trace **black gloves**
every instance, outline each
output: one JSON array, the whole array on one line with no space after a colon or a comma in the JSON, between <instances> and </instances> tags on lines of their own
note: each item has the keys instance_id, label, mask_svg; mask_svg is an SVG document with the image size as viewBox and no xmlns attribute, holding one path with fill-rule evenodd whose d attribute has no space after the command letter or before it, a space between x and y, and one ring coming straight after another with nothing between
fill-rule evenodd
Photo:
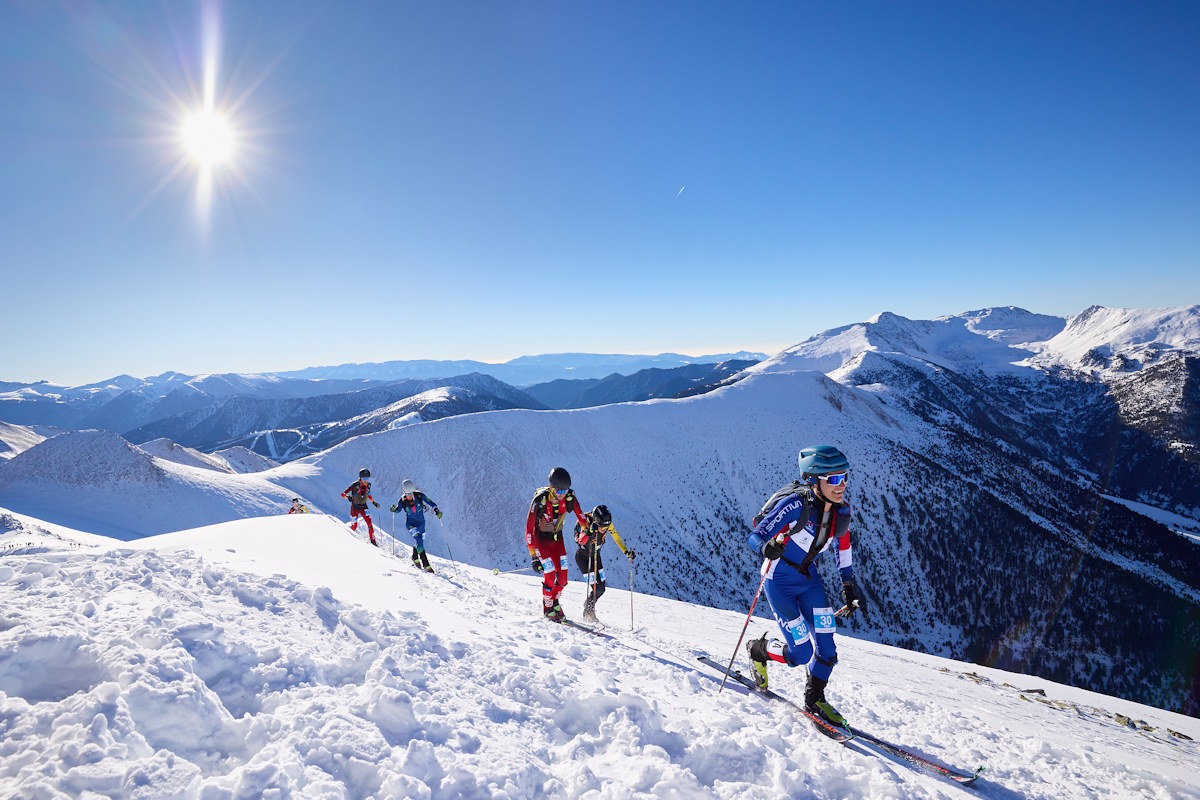
<instances>
[{"instance_id":1,"label":"black gloves","mask_svg":"<svg viewBox=\"0 0 1200 800\"><path fill-rule=\"evenodd\" d=\"M543 567L541 562L539 558L535 555L531 557L531 567L533 571L539 575L543 575Z\"/></svg>"},{"instance_id":2,"label":"black gloves","mask_svg":"<svg viewBox=\"0 0 1200 800\"><path fill-rule=\"evenodd\" d=\"M763 546L762 555L769 560L775 560L781 557L785 548L785 542L772 538Z\"/></svg>"},{"instance_id":3,"label":"black gloves","mask_svg":"<svg viewBox=\"0 0 1200 800\"><path fill-rule=\"evenodd\" d=\"M397 510L397 506L395 505L390 505L390 511L394 514Z\"/></svg>"},{"instance_id":4,"label":"black gloves","mask_svg":"<svg viewBox=\"0 0 1200 800\"><path fill-rule=\"evenodd\" d=\"M843 590L847 611L846 615L851 616L857 610L862 610L864 617L869 619L869 615L865 599L858 590L854 582L849 581L843 583Z\"/></svg>"},{"instance_id":5,"label":"black gloves","mask_svg":"<svg viewBox=\"0 0 1200 800\"><path fill-rule=\"evenodd\" d=\"M380 504L377 502L373 500L371 501L373 504L378 510L380 508Z\"/></svg>"},{"instance_id":6,"label":"black gloves","mask_svg":"<svg viewBox=\"0 0 1200 800\"><path fill-rule=\"evenodd\" d=\"M628 558L632 561L634 559L635 555L635 551L632 549L627 549L626 554Z\"/></svg>"},{"instance_id":7,"label":"black gloves","mask_svg":"<svg viewBox=\"0 0 1200 800\"><path fill-rule=\"evenodd\" d=\"M435 506L434 511L434 512L437 518L440 520L443 516L442 512L437 508Z\"/></svg>"}]
</instances>

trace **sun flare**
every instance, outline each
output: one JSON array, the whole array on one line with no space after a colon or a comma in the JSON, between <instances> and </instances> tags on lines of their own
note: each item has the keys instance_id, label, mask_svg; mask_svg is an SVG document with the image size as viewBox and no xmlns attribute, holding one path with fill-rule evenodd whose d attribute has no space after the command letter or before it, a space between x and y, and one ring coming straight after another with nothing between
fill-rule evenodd
<instances>
[{"instance_id":1,"label":"sun flare","mask_svg":"<svg viewBox=\"0 0 1200 800\"><path fill-rule=\"evenodd\" d=\"M220 114L210 109L191 114L185 121L182 132L183 144L189 156L202 168L210 168L229 161L232 157L234 148L234 134L228 120Z\"/></svg>"}]
</instances>

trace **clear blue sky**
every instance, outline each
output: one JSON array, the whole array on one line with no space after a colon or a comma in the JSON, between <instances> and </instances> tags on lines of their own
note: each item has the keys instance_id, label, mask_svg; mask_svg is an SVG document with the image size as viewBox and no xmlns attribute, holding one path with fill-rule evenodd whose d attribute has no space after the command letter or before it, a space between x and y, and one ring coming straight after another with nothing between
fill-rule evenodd
<instances>
[{"instance_id":1,"label":"clear blue sky","mask_svg":"<svg viewBox=\"0 0 1200 800\"><path fill-rule=\"evenodd\" d=\"M502 359L545 352L774 351L819 331L888 311L919 319L1007 304L1065 316L1091 306L1162 306L1200 303L1200 3L1106 2L421 2L53 3L10 0L0 6L0 380L87 382L121 373L271 371L320 364L412 358ZM206 222L197 210L196 166L184 159L179 134L185 110L202 104L205 8L219 44L215 105L228 110L237 141L233 163L216 168L214 202Z\"/></svg>"}]
</instances>

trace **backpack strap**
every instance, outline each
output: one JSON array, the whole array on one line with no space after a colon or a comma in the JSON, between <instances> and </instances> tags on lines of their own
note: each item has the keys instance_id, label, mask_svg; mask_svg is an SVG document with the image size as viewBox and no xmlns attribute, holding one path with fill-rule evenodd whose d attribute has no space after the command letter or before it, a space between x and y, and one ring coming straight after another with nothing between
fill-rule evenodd
<instances>
[{"instance_id":1,"label":"backpack strap","mask_svg":"<svg viewBox=\"0 0 1200 800\"><path fill-rule=\"evenodd\" d=\"M752 518L752 527L756 527L781 501L790 496L797 494L801 496L806 508L810 508L813 500L811 487L801 481L795 481L777 490L765 503L759 513ZM807 520L807 513L802 516Z\"/></svg>"},{"instance_id":2,"label":"backpack strap","mask_svg":"<svg viewBox=\"0 0 1200 800\"><path fill-rule=\"evenodd\" d=\"M814 500L812 489L808 484L800 481L794 481L789 484L780 488L769 498L760 511L752 520L752 526L756 527L776 507L785 499L794 495L800 495L803 505L800 519L802 524L807 524ZM797 563L786 557L781 555L780 560L799 571L806 577L810 577L809 565L820 548L816 547L808 552L801 563Z\"/></svg>"}]
</instances>

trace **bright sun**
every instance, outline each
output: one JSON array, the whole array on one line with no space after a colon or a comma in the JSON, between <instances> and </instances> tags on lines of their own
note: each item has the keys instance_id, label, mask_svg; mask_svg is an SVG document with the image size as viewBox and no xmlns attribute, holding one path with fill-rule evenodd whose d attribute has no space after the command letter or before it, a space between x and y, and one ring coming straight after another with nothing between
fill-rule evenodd
<instances>
[{"instance_id":1,"label":"bright sun","mask_svg":"<svg viewBox=\"0 0 1200 800\"><path fill-rule=\"evenodd\" d=\"M209 168L230 160L234 145L234 135L228 121L220 114L211 110L204 110L193 114L185 121L183 129L183 142L190 157L202 167Z\"/></svg>"}]
</instances>

